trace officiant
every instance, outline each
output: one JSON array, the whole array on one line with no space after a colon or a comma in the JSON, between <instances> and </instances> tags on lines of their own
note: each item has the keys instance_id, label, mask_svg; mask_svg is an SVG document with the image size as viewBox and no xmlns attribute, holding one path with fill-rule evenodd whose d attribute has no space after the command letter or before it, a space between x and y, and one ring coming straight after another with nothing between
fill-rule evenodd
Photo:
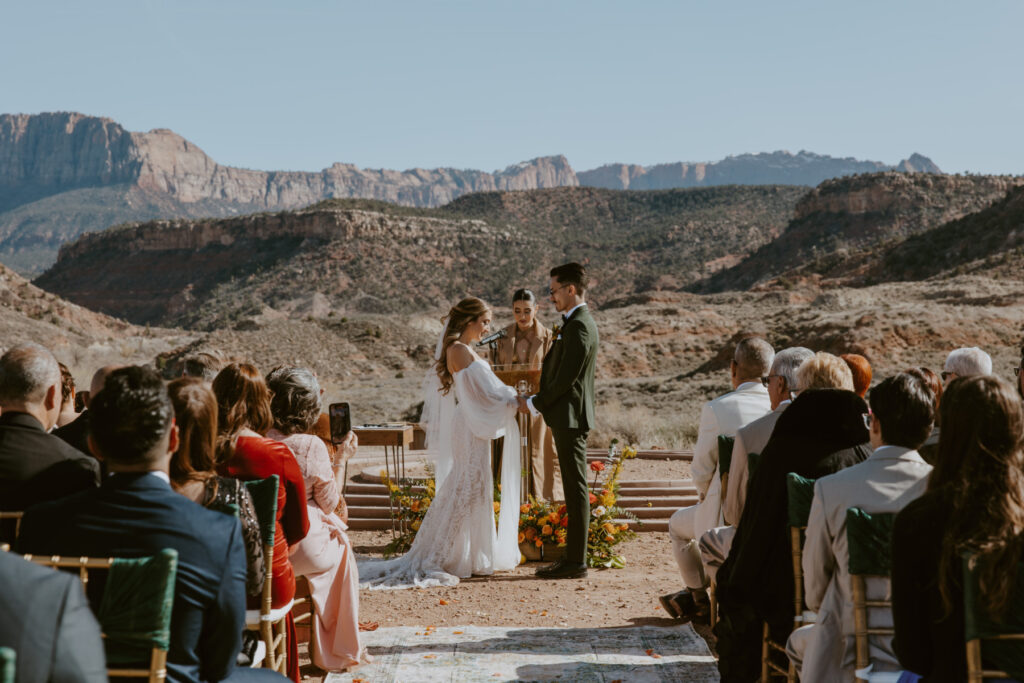
<instances>
[{"instance_id":1,"label":"officiant","mask_svg":"<svg viewBox=\"0 0 1024 683\"><path fill-rule=\"evenodd\" d=\"M554 339L552 330L541 325L537 318L538 305L534 293L527 289L519 289L513 294L512 303L515 322L505 328L506 336L499 340L492 356L492 362L496 368L518 365L528 365L539 369ZM531 440L531 495L549 501L564 501L560 470L551 431L539 415L530 418ZM536 391L537 387L533 387L531 393Z\"/></svg>"}]
</instances>

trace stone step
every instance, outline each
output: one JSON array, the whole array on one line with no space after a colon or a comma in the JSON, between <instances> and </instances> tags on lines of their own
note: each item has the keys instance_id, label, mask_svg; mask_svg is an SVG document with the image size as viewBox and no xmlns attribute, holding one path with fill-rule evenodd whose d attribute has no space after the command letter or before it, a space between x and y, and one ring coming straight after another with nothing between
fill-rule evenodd
<instances>
[{"instance_id":1,"label":"stone step","mask_svg":"<svg viewBox=\"0 0 1024 683\"><path fill-rule=\"evenodd\" d=\"M354 506L388 507L389 503L389 497L384 489L378 494L353 494L347 491L344 497L347 505Z\"/></svg>"},{"instance_id":2,"label":"stone step","mask_svg":"<svg viewBox=\"0 0 1024 683\"><path fill-rule=\"evenodd\" d=\"M631 497L620 497L617 502L618 506L628 509L643 507L647 507L648 503L651 503L653 507L662 507L676 509L693 505L698 502L698 496L692 496L662 497L653 498L639 497L635 498Z\"/></svg>"},{"instance_id":3,"label":"stone step","mask_svg":"<svg viewBox=\"0 0 1024 683\"><path fill-rule=\"evenodd\" d=\"M355 530L387 530L392 528L390 519L372 518L356 518L350 517L348 524L349 528Z\"/></svg>"},{"instance_id":4,"label":"stone step","mask_svg":"<svg viewBox=\"0 0 1024 683\"><path fill-rule=\"evenodd\" d=\"M616 524L627 524L631 530L638 532L668 532L668 519L644 519L641 524L637 521L625 519L615 520Z\"/></svg>"},{"instance_id":5,"label":"stone step","mask_svg":"<svg viewBox=\"0 0 1024 683\"><path fill-rule=\"evenodd\" d=\"M390 519L391 512L386 505L381 507L373 506L349 506L349 513L350 519L355 518L365 519L370 518L379 518Z\"/></svg>"},{"instance_id":6,"label":"stone step","mask_svg":"<svg viewBox=\"0 0 1024 683\"><path fill-rule=\"evenodd\" d=\"M669 480L620 480L620 489L635 488L658 487L690 488L694 487L692 479L673 479Z\"/></svg>"},{"instance_id":7,"label":"stone step","mask_svg":"<svg viewBox=\"0 0 1024 683\"><path fill-rule=\"evenodd\" d=\"M679 508L673 507L651 507L625 508L638 517L645 519L668 519Z\"/></svg>"},{"instance_id":8,"label":"stone step","mask_svg":"<svg viewBox=\"0 0 1024 683\"><path fill-rule=\"evenodd\" d=\"M387 495L387 489L383 484L377 483L366 483L348 482L345 488L346 499L349 495L356 494L380 494Z\"/></svg>"},{"instance_id":9,"label":"stone step","mask_svg":"<svg viewBox=\"0 0 1024 683\"><path fill-rule=\"evenodd\" d=\"M634 498L639 498L652 499L670 497L693 497L697 495L696 490L691 488L651 487L649 488L620 488L620 496ZM596 492L599 489L591 489Z\"/></svg>"}]
</instances>

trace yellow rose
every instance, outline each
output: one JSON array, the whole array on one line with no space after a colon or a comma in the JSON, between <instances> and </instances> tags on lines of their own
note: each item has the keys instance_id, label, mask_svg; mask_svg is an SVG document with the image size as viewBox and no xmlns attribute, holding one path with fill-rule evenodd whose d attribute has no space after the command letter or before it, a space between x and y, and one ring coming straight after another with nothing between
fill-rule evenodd
<instances>
[{"instance_id":1,"label":"yellow rose","mask_svg":"<svg viewBox=\"0 0 1024 683\"><path fill-rule=\"evenodd\" d=\"M416 520L411 523L411 527L414 531L418 531L421 525L421 520Z\"/></svg>"},{"instance_id":2,"label":"yellow rose","mask_svg":"<svg viewBox=\"0 0 1024 683\"><path fill-rule=\"evenodd\" d=\"M496 513L500 511L500 502L494 500L493 505L493 511Z\"/></svg>"},{"instance_id":3,"label":"yellow rose","mask_svg":"<svg viewBox=\"0 0 1024 683\"><path fill-rule=\"evenodd\" d=\"M607 534L612 535L615 533L616 529L614 525L610 522L606 522L603 527Z\"/></svg>"},{"instance_id":4,"label":"yellow rose","mask_svg":"<svg viewBox=\"0 0 1024 683\"><path fill-rule=\"evenodd\" d=\"M546 516L544 516L537 519L537 524L540 526L546 525L550 517Z\"/></svg>"}]
</instances>

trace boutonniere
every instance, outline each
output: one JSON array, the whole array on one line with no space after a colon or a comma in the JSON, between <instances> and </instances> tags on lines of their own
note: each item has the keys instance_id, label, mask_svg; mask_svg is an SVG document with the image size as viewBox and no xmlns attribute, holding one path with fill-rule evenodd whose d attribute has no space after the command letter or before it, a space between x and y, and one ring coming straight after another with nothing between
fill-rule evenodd
<instances>
[{"instance_id":1,"label":"boutonniere","mask_svg":"<svg viewBox=\"0 0 1024 683\"><path fill-rule=\"evenodd\" d=\"M555 322L552 326L552 334L556 339L560 337L562 326L561 322Z\"/></svg>"}]
</instances>

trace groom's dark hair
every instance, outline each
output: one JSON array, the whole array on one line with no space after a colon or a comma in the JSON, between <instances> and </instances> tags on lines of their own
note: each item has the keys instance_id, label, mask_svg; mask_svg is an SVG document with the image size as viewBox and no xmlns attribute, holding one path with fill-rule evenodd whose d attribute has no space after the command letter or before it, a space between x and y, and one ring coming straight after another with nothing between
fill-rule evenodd
<instances>
[{"instance_id":1,"label":"groom's dark hair","mask_svg":"<svg viewBox=\"0 0 1024 683\"><path fill-rule=\"evenodd\" d=\"M578 295L583 295L589 284L589 278L584 266L575 262L571 262L553 268L550 272L550 276L556 278L560 284L574 286Z\"/></svg>"}]
</instances>

